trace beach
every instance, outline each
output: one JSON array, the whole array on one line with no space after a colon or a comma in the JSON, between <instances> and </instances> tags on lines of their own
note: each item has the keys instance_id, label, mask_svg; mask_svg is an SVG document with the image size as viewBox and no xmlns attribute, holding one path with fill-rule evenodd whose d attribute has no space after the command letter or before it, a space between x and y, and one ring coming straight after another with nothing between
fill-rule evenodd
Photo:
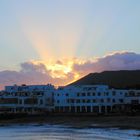
<instances>
[{"instance_id":1,"label":"beach","mask_svg":"<svg viewBox=\"0 0 140 140\"><path fill-rule=\"evenodd\" d=\"M80 115L76 116L62 116L50 115L48 116L31 116L17 117L9 119L4 118L0 120L0 140L54 140L105 140L139 140L140 138L140 121L139 116L84 116Z\"/></svg>"},{"instance_id":2,"label":"beach","mask_svg":"<svg viewBox=\"0 0 140 140\"><path fill-rule=\"evenodd\" d=\"M80 115L76 116L68 116L63 115L63 116L50 115L48 116L32 116L18 117L10 119L1 119L0 121L0 125L2 126L6 125L19 124L33 124L31 123L38 124L44 124L57 125L59 124L64 125L68 125L72 127L79 128L98 128L117 128L115 127L122 129L136 129L140 130L140 116L84 116Z\"/></svg>"},{"instance_id":3,"label":"beach","mask_svg":"<svg viewBox=\"0 0 140 140\"><path fill-rule=\"evenodd\" d=\"M7 126L0 126L0 140L43 140L139 140L140 138L139 136L140 132L139 130L132 129L128 129L110 128L88 128L84 127L80 128L75 128L67 125L55 124L57 125L41 124L37 124L31 123L29 124L15 124Z\"/></svg>"}]
</instances>

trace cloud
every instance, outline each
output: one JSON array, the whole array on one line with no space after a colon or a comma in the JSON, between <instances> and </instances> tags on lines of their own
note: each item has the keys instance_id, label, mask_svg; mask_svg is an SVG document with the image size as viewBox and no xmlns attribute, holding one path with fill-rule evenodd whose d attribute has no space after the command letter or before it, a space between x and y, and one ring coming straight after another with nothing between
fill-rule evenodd
<instances>
[{"instance_id":1,"label":"cloud","mask_svg":"<svg viewBox=\"0 0 140 140\"><path fill-rule=\"evenodd\" d=\"M9 71L11 70L0 71L0 89L2 89L5 85L22 84L44 84L51 83L55 85L65 85L89 73L94 72L99 72L107 70L133 70L140 69L140 54L138 54L131 52L115 52L102 57L101 57L88 60L82 60L77 58L69 59L63 59L57 60L53 62L33 61L25 62L20 64L21 68L21 70L17 71Z\"/></svg>"},{"instance_id":2,"label":"cloud","mask_svg":"<svg viewBox=\"0 0 140 140\"><path fill-rule=\"evenodd\" d=\"M138 54L131 52L114 52L116 53L109 54L103 57L98 58L88 61L84 62L86 63L80 64L74 64L73 66L73 70L78 72L82 75L84 75L86 73L95 72L99 72L107 70L133 70L140 69L140 54Z\"/></svg>"},{"instance_id":3,"label":"cloud","mask_svg":"<svg viewBox=\"0 0 140 140\"><path fill-rule=\"evenodd\" d=\"M22 84L43 84L52 83L56 85L63 85L74 79L74 74L70 72L65 75L65 77L61 77L57 78L56 76L55 79L52 75L53 70L48 70L45 64L39 62L35 62L29 61L31 62L26 62L21 64L21 70L19 71L11 71L7 70L3 71L0 72L0 87L2 90L5 85ZM56 74L58 75L62 74L62 71L59 71L59 73L56 69Z\"/></svg>"}]
</instances>

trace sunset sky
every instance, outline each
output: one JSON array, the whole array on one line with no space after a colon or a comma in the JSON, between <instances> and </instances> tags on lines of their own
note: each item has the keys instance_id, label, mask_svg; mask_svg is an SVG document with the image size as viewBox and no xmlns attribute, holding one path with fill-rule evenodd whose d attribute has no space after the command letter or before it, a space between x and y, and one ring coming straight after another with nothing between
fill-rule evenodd
<instances>
[{"instance_id":1,"label":"sunset sky","mask_svg":"<svg viewBox=\"0 0 140 140\"><path fill-rule=\"evenodd\" d=\"M27 84L44 84L51 83L57 85L65 85L80 78L81 77L91 72L100 72L106 70L138 69L140 69L140 0L0 0L0 89L5 85L20 84L24 83Z\"/></svg>"}]
</instances>

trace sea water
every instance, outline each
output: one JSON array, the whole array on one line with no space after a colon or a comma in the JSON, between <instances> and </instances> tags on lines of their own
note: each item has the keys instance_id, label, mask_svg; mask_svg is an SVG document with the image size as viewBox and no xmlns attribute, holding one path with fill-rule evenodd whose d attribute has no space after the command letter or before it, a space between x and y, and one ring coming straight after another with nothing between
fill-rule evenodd
<instances>
[{"instance_id":1,"label":"sea water","mask_svg":"<svg viewBox=\"0 0 140 140\"><path fill-rule=\"evenodd\" d=\"M60 125L45 125L47 124L41 125L37 125L33 124L27 125L20 125L2 126L0 128L0 140L140 140L140 137L138 136L140 133L140 131L138 130L124 130L116 128L76 128L68 126Z\"/></svg>"}]
</instances>

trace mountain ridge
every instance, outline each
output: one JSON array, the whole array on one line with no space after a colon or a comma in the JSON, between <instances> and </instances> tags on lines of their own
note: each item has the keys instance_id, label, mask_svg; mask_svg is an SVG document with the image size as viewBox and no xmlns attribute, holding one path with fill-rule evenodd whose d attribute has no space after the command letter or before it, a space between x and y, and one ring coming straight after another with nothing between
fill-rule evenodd
<instances>
[{"instance_id":1,"label":"mountain ridge","mask_svg":"<svg viewBox=\"0 0 140 140\"><path fill-rule=\"evenodd\" d=\"M93 73L89 73L89 74L74 82L68 85L92 85L97 84L101 85L99 84L109 85L109 87L122 89L140 89L140 70L120 70L118 71L105 71L98 73L99 72Z\"/></svg>"}]
</instances>

